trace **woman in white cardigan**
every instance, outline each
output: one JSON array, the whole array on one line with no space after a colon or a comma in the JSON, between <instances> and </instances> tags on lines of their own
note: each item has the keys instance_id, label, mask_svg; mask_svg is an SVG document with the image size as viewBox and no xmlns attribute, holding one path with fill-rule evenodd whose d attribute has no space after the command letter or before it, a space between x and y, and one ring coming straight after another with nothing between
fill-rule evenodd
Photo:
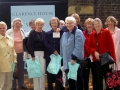
<instances>
[{"instance_id":1,"label":"woman in white cardigan","mask_svg":"<svg viewBox=\"0 0 120 90\"><path fill-rule=\"evenodd\" d=\"M12 23L12 28L8 30L7 30L6 34L7 34L11 37L13 38L15 47L15 51L17 54L17 63L18 61L17 66L18 70L20 74L20 76L18 80L18 87L21 89L27 89L24 84L24 67L23 54L23 50L24 52L23 47L23 39L25 38L25 34L23 30L22 28L21 30L22 24L22 22L20 18L15 18ZM17 90L16 89L17 84L16 86L16 80L13 80L13 90Z\"/></svg>"}]
</instances>

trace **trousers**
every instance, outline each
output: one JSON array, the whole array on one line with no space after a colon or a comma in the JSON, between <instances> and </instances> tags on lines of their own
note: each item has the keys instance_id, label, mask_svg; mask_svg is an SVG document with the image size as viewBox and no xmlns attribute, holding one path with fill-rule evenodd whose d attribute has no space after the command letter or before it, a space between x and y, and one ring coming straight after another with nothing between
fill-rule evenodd
<instances>
[{"instance_id":1,"label":"trousers","mask_svg":"<svg viewBox=\"0 0 120 90\"><path fill-rule=\"evenodd\" d=\"M96 61L92 63L92 68L93 82L93 90L103 90L103 77L106 81L106 73L111 71L113 70L109 68L109 65L101 66L100 62L98 61ZM106 90L113 90L111 89L110 89L106 87Z\"/></svg>"},{"instance_id":2,"label":"trousers","mask_svg":"<svg viewBox=\"0 0 120 90\"><path fill-rule=\"evenodd\" d=\"M37 57L38 57L40 61L41 66L43 75L41 78L33 78L34 88L34 90L45 90L45 68L46 70L45 63L45 59L43 58L44 56L44 51L35 51L34 53L36 58Z\"/></svg>"},{"instance_id":3,"label":"trousers","mask_svg":"<svg viewBox=\"0 0 120 90\"><path fill-rule=\"evenodd\" d=\"M13 81L13 88L16 88L17 84L17 80L18 82L18 87L20 88L25 86L24 83L24 64L23 57L23 53L17 53L17 67L20 74L20 75L19 79L16 80L15 78Z\"/></svg>"},{"instance_id":4,"label":"trousers","mask_svg":"<svg viewBox=\"0 0 120 90\"><path fill-rule=\"evenodd\" d=\"M12 72L0 72L0 90L11 90L12 88Z\"/></svg>"}]
</instances>

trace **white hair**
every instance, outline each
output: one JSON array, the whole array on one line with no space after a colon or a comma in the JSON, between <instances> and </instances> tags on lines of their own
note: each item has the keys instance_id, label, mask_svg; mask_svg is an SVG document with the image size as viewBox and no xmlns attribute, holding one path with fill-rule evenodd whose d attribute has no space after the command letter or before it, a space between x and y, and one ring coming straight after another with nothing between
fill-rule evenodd
<instances>
[{"instance_id":1,"label":"white hair","mask_svg":"<svg viewBox=\"0 0 120 90\"><path fill-rule=\"evenodd\" d=\"M59 21L64 24L66 23L62 20Z\"/></svg>"},{"instance_id":2,"label":"white hair","mask_svg":"<svg viewBox=\"0 0 120 90\"><path fill-rule=\"evenodd\" d=\"M70 16L68 16L67 18L66 16L65 22L68 23L66 22L71 22L75 24L76 24L76 21L74 17Z\"/></svg>"},{"instance_id":3,"label":"white hair","mask_svg":"<svg viewBox=\"0 0 120 90\"><path fill-rule=\"evenodd\" d=\"M100 18L95 18L93 22L94 25L95 22L99 22L101 25L101 27L103 27L102 20L101 22Z\"/></svg>"},{"instance_id":4,"label":"white hair","mask_svg":"<svg viewBox=\"0 0 120 90\"><path fill-rule=\"evenodd\" d=\"M20 18L17 18L13 19L13 20L11 24L12 28L15 22L16 21L20 21L21 23L21 28L23 24Z\"/></svg>"},{"instance_id":5,"label":"white hair","mask_svg":"<svg viewBox=\"0 0 120 90\"><path fill-rule=\"evenodd\" d=\"M7 30L7 25L4 21L0 21L0 25L5 25L5 26Z\"/></svg>"},{"instance_id":6,"label":"white hair","mask_svg":"<svg viewBox=\"0 0 120 90\"><path fill-rule=\"evenodd\" d=\"M96 21L101 23L102 25L102 20L101 22L100 18L95 18L93 22L94 23Z\"/></svg>"}]
</instances>

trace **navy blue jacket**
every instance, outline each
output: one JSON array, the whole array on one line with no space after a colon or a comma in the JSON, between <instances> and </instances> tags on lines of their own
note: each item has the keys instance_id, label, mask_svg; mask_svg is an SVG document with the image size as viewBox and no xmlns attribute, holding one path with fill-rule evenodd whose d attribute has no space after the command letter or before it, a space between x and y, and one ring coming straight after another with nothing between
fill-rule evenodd
<instances>
[{"instance_id":1,"label":"navy blue jacket","mask_svg":"<svg viewBox=\"0 0 120 90\"><path fill-rule=\"evenodd\" d=\"M49 30L51 31L46 32L46 35L44 41L46 50L44 58L46 59L46 65L48 65L50 61L50 55L54 53L54 51L57 51L60 55L60 40L63 33L62 29L60 32L60 38L53 38L53 30Z\"/></svg>"}]
</instances>

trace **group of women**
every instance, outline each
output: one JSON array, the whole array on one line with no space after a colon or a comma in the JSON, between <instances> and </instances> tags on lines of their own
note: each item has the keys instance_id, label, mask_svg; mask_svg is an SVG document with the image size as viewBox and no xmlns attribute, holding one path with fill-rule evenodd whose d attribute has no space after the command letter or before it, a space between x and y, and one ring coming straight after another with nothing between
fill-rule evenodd
<instances>
[{"instance_id":1,"label":"group of women","mask_svg":"<svg viewBox=\"0 0 120 90\"><path fill-rule=\"evenodd\" d=\"M32 30L27 34L28 38L27 44L28 48L28 51L32 60L36 60L35 59L37 56L40 60L43 76L44 77L38 78L34 78L33 80L34 86L34 90L45 90L45 73L47 73L48 89L49 90L53 90L53 86L52 83L57 81L58 80L62 85L62 72L60 69L57 75L49 73L46 69L46 68L50 62L50 55L52 54L56 55L60 54L62 58L62 63L64 71L67 74L69 70L68 63L69 62L74 65L75 64L77 59L80 59L89 58L91 62L90 68L86 68L87 69L82 70L78 69L77 77L77 81L73 80L74 79L69 79L69 90L89 90L89 77L90 69L91 69L92 72L93 90L103 90L103 76L106 81L106 73L112 71L112 69L115 69L113 65L107 65L101 68L99 55L108 52L117 64L119 70L120 68L120 57L119 53L120 49L120 30L117 26L118 21L117 21L115 17L111 16L109 16L106 20L105 24L108 28L103 28L103 26L102 21L98 18L93 19L91 18L86 19L84 24L84 28L79 25L80 23L80 19L78 14L73 14L70 16L66 17L65 22L61 21L56 17L52 17L49 23L51 27L51 31L46 32L43 30L44 24L45 23L43 19L39 18L35 20L31 20L29 25L31 26ZM13 80L13 85L12 82L12 63L16 63L19 73L20 71L20 76L18 80L18 87L21 89L26 89L25 85L24 84L24 63L23 56L25 57L23 51L24 53L23 46L23 40L26 36L23 29L21 29L22 25L22 21L18 18L17 18L13 20L12 27L11 29L7 30L7 26L5 22L0 22L0 43L2 43L0 46L0 51L1 55L0 60L0 78L0 89L3 90L12 90L10 89L16 90L16 80ZM56 83L56 85L55 89L58 90L64 90L64 88L59 87L58 83ZM53 34L56 33L60 33L60 35L56 38ZM106 90L113 90L107 87L106 87ZM113 89L116 90L120 90L117 88Z\"/></svg>"}]
</instances>

